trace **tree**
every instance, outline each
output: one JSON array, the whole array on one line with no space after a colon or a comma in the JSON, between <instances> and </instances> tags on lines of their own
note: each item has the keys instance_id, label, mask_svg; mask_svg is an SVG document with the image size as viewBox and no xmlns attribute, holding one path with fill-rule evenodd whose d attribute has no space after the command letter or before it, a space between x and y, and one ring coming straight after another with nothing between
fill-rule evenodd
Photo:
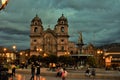
<instances>
[{"instance_id":1,"label":"tree","mask_svg":"<svg viewBox=\"0 0 120 80\"><path fill-rule=\"evenodd\" d=\"M92 67L96 67L97 65L95 58L96 57L89 56L87 59L87 64Z\"/></svg>"},{"instance_id":2,"label":"tree","mask_svg":"<svg viewBox=\"0 0 120 80\"><path fill-rule=\"evenodd\" d=\"M63 64L66 65L73 65L71 64L75 62L73 62L74 60L71 56L67 56L63 55L64 56L59 56L58 61L58 62Z\"/></svg>"},{"instance_id":3,"label":"tree","mask_svg":"<svg viewBox=\"0 0 120 80\"><path fill-rule=\"evenodd\" d=\"M57 55L50 54L49 57L49 61L52 63L57 63L58 59Z\"/></svg>"},{"instance_id":4,"label":"tree","mask_svg":"<svg viewBox=\"0 0 120 80\"><path fill-rule=\"evenodd\" d=\"M37 61L42 62L43 62L43 58L40 54L38 57L37 55Z\"/></svg>"},{"instance_id":5,"label":"tree","mask_svg":"<svg viewBox=\"0 0 120 80\"><path fill-rule=\"evenodd\" d=\"M39 58L35 55L33 55L28 59L28 63L31 64L33 61L35 63L38 59Z\"/></svg>"}]
</instances>

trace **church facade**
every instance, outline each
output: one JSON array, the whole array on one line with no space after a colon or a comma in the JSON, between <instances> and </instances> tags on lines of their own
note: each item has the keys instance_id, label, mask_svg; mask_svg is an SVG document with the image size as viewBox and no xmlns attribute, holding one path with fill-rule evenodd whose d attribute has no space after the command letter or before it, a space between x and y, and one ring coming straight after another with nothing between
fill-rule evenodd
<instances>
[{"instance_id":1,"label":"church facade","mask_svg":"<svg viewBox=\"0 0 120 80\"><path fill-rule=\"evenodd\" d=\"M44 55L44 56L48 54L54 54L58 56L68 54L70 54L70 52L74 53L76 49L73 49L73 47L71 52L69 49L69 45L71 45L71 42L69 42L69 38L68 29L69 25L68 27L68 21L66 17L62 14L63 15L59 18L58 19L56 25L55 24L53 31L51 28L47 28L45 31L44 28L42 24L42 21L38 16L37 14L32 20L31 23L30 38L30 55Z\"/></svg>"}]
</instances>

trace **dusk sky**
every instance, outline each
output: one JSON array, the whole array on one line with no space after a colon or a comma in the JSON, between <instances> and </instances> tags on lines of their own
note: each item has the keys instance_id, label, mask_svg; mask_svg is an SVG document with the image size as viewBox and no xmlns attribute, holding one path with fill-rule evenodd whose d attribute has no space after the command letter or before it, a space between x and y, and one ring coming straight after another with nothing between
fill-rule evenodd
<instances>
[{"instance_id":1,"label":"dusk sky","mask_svg":"<svg viewBox=\"0 0 120 80\"><path fill-rule=\"evenodd\" d=\"M37 14L41 19L42 20L44 29L48 29L48 25L50 25L50 28L53 29L57 22L57 19L63 14L68 19L69 29L69 33L70 37L69 40L72 41L77 42L79 36L78 33L82 31L84 43L87 44L92 43L96 45L101 45L111 43L120 43L120 0L9 0L8 4L4 10L0 11L0 46L11 47L14 45L16 45L18 49L28 49L30 46L30 36L29 38L30 32L30 27L31 21L36 15Z\"/></svg>"}]
</instances>

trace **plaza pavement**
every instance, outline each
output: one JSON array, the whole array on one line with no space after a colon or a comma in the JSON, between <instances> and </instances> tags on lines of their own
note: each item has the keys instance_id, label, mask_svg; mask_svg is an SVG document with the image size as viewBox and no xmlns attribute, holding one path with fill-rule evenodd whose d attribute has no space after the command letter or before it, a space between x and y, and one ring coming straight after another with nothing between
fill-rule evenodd
<instances>
[{"instance_id":1,"label":"plaza pavement","mask_svg":"<svg viewBox=\"0 0 120 80\"><path fill-rule=\"evenodd\" d=\"M96 75L95 80L120 80L120 71L106 71L102 69L96 69ZM68 75L67 80L92 80L92 78L86 77L84 72L86 71L83 70L68 70ZM16 71L16 75L13 80L30 80L31 74L30 73L30 69L17 69ZM61 78L57 77L55 77L56 73L55 71L50 71L46 68L41 68L41 76L43 79L44 80L61 80Z\"/></svg>"}]
</instances>

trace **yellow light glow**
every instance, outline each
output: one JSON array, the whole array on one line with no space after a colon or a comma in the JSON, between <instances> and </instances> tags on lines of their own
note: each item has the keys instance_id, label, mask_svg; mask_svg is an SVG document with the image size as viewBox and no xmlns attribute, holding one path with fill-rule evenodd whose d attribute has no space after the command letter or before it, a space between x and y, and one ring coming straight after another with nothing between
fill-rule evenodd
<instances>
[{"instance_id":1,"label":"yellow light glow","mask_svg":"<svg viewBox=\"0 0 120 80\"><path fill-rule=\"evenodd\" d=\"M5 51L8 49L4 48L4 52Z\"/></svg>"},{"instance_id":2,"label":"yellow light glow","mask_svg":"<svg viewBox=\"0 0 120 80\"><path fill-rule=\"evenodd\" d=\"M21 55L24 53L20 52L20 56Z\"/></svg>"},{"instance_id":3,"label":"yellow light glow","mask_svg":"<svg viewBox=\"0 0 120 80\"><path fill-rule=\"evenodd\" d=\"M9 1L7 0L1 0L2 5L7 4L5 3Z\"/></svg>"},{"instance_id":4,"label":"yellow light glow","mask_svg":"<svg viewBox=\"0 0 120 80\"><path fill-rule=\"evenodd\" d=\"M17 46L13 45L13 49L16 49L16 47Z\"/></svg>"},{"instance_id":5,"label":"yellow light glow","mask_svg":"<svg viewBox=\"0 0 120 80\"><path fill-rule=\"evenodd\" d=\"M8 0L0 0L1 1L0 5L1 3L0 10L1 10L5 8L8 2Z\"/></svg>"},{"instance_id":6,"label":"yellow light glow","mask_svg":"<svg viewBox=\"0 0 120 80\"><path fill-rule=\"evenodd\" d=\"M46 57L47 55L45 52L43 56Z\"/></svg>"}]
</instances>

